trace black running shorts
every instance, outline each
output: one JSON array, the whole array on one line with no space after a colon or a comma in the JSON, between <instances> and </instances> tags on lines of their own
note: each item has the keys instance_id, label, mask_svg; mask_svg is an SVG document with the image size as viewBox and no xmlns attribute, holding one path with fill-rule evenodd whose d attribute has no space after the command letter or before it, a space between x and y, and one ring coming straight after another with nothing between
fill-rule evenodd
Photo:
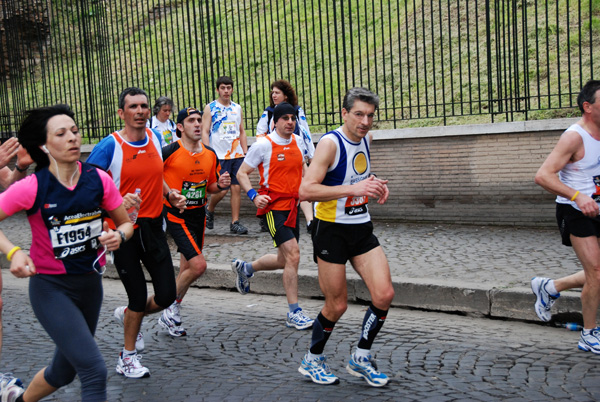
<instances>
[{"instance_id":1,"label":"black running shorts","mask_svg":"<svg viewBox=\"0 0 600 402\"><path fill-rule=\"evenodd\" d=\"M274 246L276 247L295 237L298 242L299 238L299 214L297 214L294 228L289 227L284 224L289 215L290 211L281 211L273 210L264 215L269 232L273 238Z\"/></svg>"},{"instance_id":2,"label":"black running shorts","mask_svg":"<svg viewBox=\"0 0 600 402\"><path fill-rule=\"evenodd\" d=\"M373 225L371 221L361 224L345 224L323 221L315 218L313 221L312 229L313 251L314 261L317 262L317 257L327 262L338 264L344 264L352 257L364 254L380 245L377 238L373 233Z\"/></svg>"},{"instance_id":3,"label":"black running shorts","mask_svg":"<svg viewBox=\"0 0 600 402\"><path fill-rule=\"evenodd\" d=\"M188 261L195 256L202 254L205 230L205 208L202 207L186 210L181 214L178 209L165 207L163 212L167 225L167 229L173 238L178 248L178 252L182 253Z\"/></svg>"},{"instance_id":4,"label":"black running shorts","mask_svg":"<svg viewBox=\"0 0 600 402\"><path fill-rule=\"evenodd\" d=\"M556 212L557 223L560 231L563 245L571 247L570 235L577 237L589 237L591 236L600 237L600 217L592 218L586 217L583 213L570 205L557 203Z\"/></svg>"}]
</instances>

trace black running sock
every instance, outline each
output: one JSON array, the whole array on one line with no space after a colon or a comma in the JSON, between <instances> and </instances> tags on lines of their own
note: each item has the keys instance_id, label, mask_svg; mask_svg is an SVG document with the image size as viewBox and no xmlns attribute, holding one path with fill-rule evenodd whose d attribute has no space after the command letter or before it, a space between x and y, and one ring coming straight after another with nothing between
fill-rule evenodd
<instances>
[{"instance_id":1,"label":"black running sock","mask_svg":"<svg viewBox=\"0 0 600 402\"><path fill-rule=\"evenodd\" d=\"M371 303L365 315L362 327L361 337L358 344L358 348L363 349L370 350L375 338L385 321L388 311L384 311L377 308Z\"/></svg>"},{"instance_id":2,"label":"black running sock","mask_svg":"<svg viewBox=\"0 0 600 402\"><path fill-rule=\"evenodd\" d=\"M15 402L24 402L23 399L23 394L20 395L20 396L15 399Z\"/></svg>"},{"instance_id":3,"label":"black running sock","mask_svg":"<svg viewBox=\"0 0 600 402\"><path fill-rule=\"evenodd\" d=\"M312 337L311 342L311 346L309 350L313 355L321 355L335 325L335 323L330 321L323 316L320 312L313 324Z\"/></svg>"}]
</instances>

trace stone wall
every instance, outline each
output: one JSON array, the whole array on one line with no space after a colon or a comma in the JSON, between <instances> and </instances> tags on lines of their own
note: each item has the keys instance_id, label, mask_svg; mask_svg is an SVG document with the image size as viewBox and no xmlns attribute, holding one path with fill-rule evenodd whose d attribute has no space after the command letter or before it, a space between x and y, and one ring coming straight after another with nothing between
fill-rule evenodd
<instances>
[{"instance_id":1,"label":"stone wall","mask_svg":"<svg viewBox=\"0 0 600 402\"><path fill-rule=\"evenodd\" d=\"M556 143L560 134L577 119L557 119L552 120L489 124L374 131L375 138L371 153L373 170L378 176L389 180L390 198L386 204L369 203L370 211L375 219L401 221L531 226L555 226L554 211L554 196L546 192L534 183L534 175ZM216 215L230 215L229 195L217 206ZM242 214L248 216L254 213L254 207L246 197L242 196ZM258 175L254 173L255 185L258 181ZM314 141L318 141L319 135L315 135Z\"/></svg>"}]
</instances>

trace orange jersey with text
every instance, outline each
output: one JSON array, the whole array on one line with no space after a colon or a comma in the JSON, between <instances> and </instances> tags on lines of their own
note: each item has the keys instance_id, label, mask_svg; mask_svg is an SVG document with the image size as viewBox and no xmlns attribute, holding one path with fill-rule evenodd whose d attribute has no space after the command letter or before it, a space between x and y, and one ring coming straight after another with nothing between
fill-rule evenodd
<instances>
[{"instance_id":1,"label":"orange jersey with text","mask_svg":"<svg viewBox=\"0 0 600 402\"><path fill-rule=\"evenodd\" d=\"M206 203L207 191L208 186L218 181L219 177L220 166L215 151L211 148L203 145L201 151L197 153L192 153L185 149L180 140L163 148L163 159L164 179L169 188L179 190L187 199L186 204L188 209L203 207ZM171 205L165 200L163 204L170 208Z\"/></svg>"}]
</instances>

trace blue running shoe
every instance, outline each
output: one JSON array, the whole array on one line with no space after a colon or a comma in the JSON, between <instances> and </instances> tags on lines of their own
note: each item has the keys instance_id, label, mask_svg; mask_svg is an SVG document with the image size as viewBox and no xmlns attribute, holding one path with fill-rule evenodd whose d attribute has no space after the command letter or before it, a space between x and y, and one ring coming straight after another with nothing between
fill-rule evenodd
<instances>
[{"instance_id":1,"label":"blue running shoe","mask_svg":"<svg viewBox=\"0 0 600 402\"><path fill-rule=\"evenodd\" d=\"M600 354L600 327L596 327L589 332L589 334L584 334L584 331L582 329L580 340L578 344L578 349L585 351L590 351L596 354Z\"/></svg>"},{"instance_id":2,"label":"blue running shoe","mask_svg":"<svg viewBox=\"0 0 600 402\"><path fill-rule=\"evenodd\" d=\"M313 326L314 320L309 317L305 314L301 308L299 308L293 313L289 312L287 313L286 326L291 328L293 327L299 330L302 330L310 328Z\"/></svg>"},{"instance_id":3,"label":"blue running shoe","mask_svg":"<svg viewBox=\"0 0 600 402\"><path fill-rule=\"evenodd\" d=\"M235 285L239 293L246 294L250 292L250 288L249 279L253 277L253 273L251 276L247 276L244 270L245 261L238 259L234 259L231 264L232 270L236 275Z\"/></svg>"},{"instance_id":4,"label":"blue running shoe","mask_svg":"<svg viewBox=\"0 0 600 402\"><path fill-rule=\"evenodd\" d=\"M348 373L354 376L364 378L371 386L378 387L385 386L389 380L386 375L377 371L377 367L374 359L369 355L368 359L362 357L356 358L354 354L353 354L346 368Z\"/></svg>"},{"instance_id":5,"label":"blue running shoe","mask_svg":"<svg viewBox=\"0 0 600 402\"><path fill-rule=\"evenodd\" d=\"M545 286L551 280L548 278L538 277L534 277L531 281L531 288L533 292L536 296L535 311L538 316L542 321L546 322L550 321L552 315L551 313L551 309L556 300L560 297L560 293L556 295L550 295Z\"/></svg>"},{"instance_id":6,"label":"blue running shoe","mask_svg":"<svg viewBox=\"0 0 600 402\"><path fill-rule=\"evenodd\" d=\"M314 383L327 385L332 384L339 384L339 379L331 372L329 367L326 363L326 357L322 356L311 362L307 361L307 356L305 355L298 370L302 374L306 377L311 379Z\"/></svg>"}]
</instances>

